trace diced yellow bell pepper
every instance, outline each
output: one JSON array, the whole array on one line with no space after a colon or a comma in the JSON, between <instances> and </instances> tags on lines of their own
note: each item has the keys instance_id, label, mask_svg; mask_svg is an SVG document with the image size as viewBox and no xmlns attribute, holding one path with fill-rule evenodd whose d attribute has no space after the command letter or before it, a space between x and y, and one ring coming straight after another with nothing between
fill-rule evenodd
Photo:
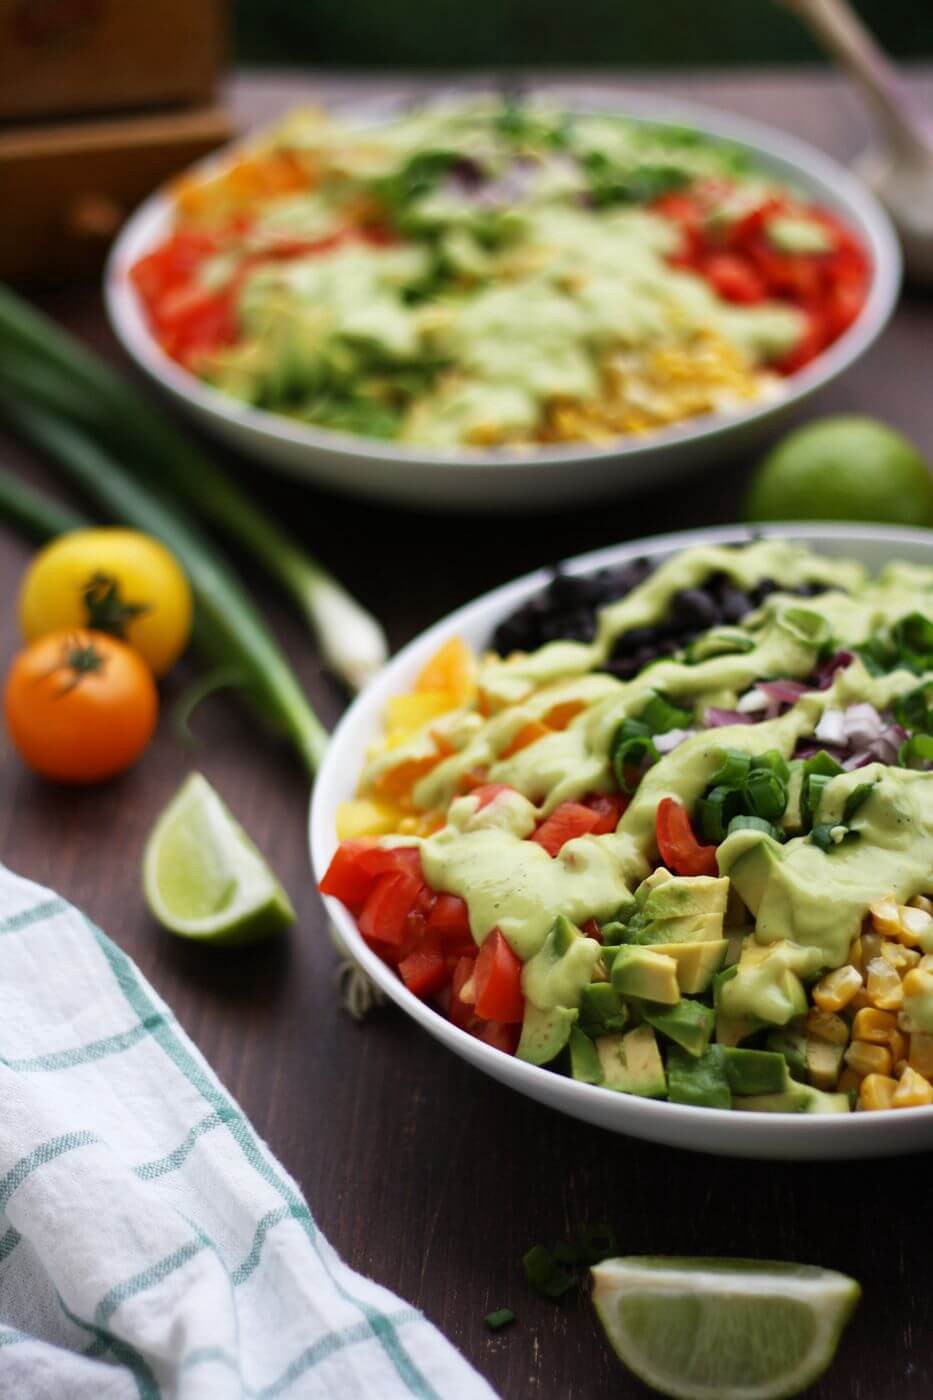
<instances>
[{"instance_id":1,"label":"diced yellow bell pepper","mask_svg":"<svg viewBox=\"0 0 933 1400\"><path fill-rule=\"evenodd\" d=\"M462 638L455 636L444 643L423 668L416 680L414 690L420 692L446 690L454 696L453 705L465 705L475 696L477 677L477 658Z\"/></svg>"},{"instance_id":2,"label":"diced yellow bell pepper","mask_svg":"<svg viewBox=\"0 0 933 1400\"><path fill-rule=\"evenodd\" d=\"M402 812L390 804L362 798L341 802L337 811L336 824L338 840L351 840L363 837L385 835L399 830Z\"/></svg>"},{"instance_id":3,"label":"diced yellow bell pepper","mask_svg":"<svg viewBox=\"0 0 933 1400\"><path fill-rule=\"evenodd\" d=\"M456 696L448 690L430 690L393 696L388 702L386 708L386 730L388 739L393 744L403 741L414 734L432 720L456 707L457 701Z\"/></svg>"}]
</instances>

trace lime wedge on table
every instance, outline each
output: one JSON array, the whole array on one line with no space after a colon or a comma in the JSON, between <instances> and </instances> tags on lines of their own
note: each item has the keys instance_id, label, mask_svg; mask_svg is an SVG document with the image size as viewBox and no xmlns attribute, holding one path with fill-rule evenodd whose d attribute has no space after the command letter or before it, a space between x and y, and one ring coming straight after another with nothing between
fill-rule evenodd
<instances>
[{"instance_id":1,"label":"lime wedge on table","mask_svg":"<svg viewBox=\"0 0 933 1400\"><path fill-rule=\"evenodd\" d=\"M831 1362L842 1330L861 1294L857 1282L839 1273L815 1267L766 1261L690 1258L627 1257L607 1260L593 1268L593 1301L608 1339L621 1360L653 1389L678 1400L771 1400L796 1395L813 1382Z\"/></svg>"},{"instance_id":2,"label":"lime wedge on table","mask_svg":"<svg viewBox=\"0 0 933 1400\"><path fill-rule=\"evenodd\" d=\"M294 921L295 915L288 897L264 859L203 775L191 774L162 813L149 836L143 856L143 883L146 900L155 918L168 930L184 937L226 944L249 942L274 934Z\"/></svg>"}]
</instances>

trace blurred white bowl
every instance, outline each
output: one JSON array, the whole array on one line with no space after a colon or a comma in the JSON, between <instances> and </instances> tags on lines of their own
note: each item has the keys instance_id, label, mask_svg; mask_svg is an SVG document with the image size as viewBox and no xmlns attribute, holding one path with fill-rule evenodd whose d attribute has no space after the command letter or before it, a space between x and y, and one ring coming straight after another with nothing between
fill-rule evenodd
<instances>
[{"instance_id":1,"label":"blurred white bowl","mask_svg":"<svg viewBox=\"0 0 933 1400\"><path fill-rule=\"evenodd\" d=\"M133 360L211 432L273 466L342 491L424 507L504 509L548 506L608 494L622 495L694 469L718 454L736 453L789 416L801 402L843 372L864 353L881 332L895 304L901 279L901 253L889 219L873 195L846 170L812 147L773 128L694 104L635 93L609 102L582 95L576 101L563 93L559 100L577 110L615 110L647 122L676 122L746 147L764 169L839 215L869 249L874 272L867 301L854 324L811 364L788 378L782 396L734 414L707 414L645 437L627 437L610 446L567 445L533 448L522 454L476 448L445 452L322 430L242 403L207 386L168 357L153 338L128 273L133 264L166 236L174 222L169 192L155 192L129 219L116 241L105 272L105 300L114 331ZM201 170L221 168L237 150L234 146L202 163ZM381 103L357 107L375 120L393 104Z\"/></svg>"},{"instance_id":2,"label":"blurred white bowl","mask_svg":"<svg viewBox=\"0 0 933 1400\"><path fill-rule=\"evenodd\" d=\"M398 976L367 947L351 915L333 898L326 899L329 912L353 956L389 997L444 1046L515 1090L570 1115L614 1131L665 1144L723 1155L782 1159L855 1158L919 1151L933 1147L933 1107L826 1116L750 1113L693 1107L640 1098L585 1084L517 1059L480 1042L408 991ZM477 650L487 647L496 624L548 581L547 571L541 570L499 588L449 615L406 646L354 702L335 732L314 788L310 817L311 858L316 880L321 880L336 847L336 814L338 803L354 795L366 748L380 733L387 698L409 689L420 667L449 636L459 634ZM854 555L873 571L893 559L933 564L933 531L841 525L786 525L757 532L797 539L828 555ZM746 542L749 530L733 526L656 537L613 547L574 559L567 570L579 574L641 557L660 558L700 544ZM435 1053L425 1040L425 1057Z\"/></svg>"}]
</instances>

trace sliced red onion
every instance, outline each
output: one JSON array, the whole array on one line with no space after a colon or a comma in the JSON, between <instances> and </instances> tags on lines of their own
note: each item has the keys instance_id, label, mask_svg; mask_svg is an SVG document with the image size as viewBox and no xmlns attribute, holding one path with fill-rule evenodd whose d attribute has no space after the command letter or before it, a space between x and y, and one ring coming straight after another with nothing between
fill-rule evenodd
<instances>
[{"instance_id":1,"label":"sliced red onion","mask_svg":"<svg viewBox=\"0 0 933 1400\"><path fill-rule=\"evenodd\" d=\"M790 704L795 704L803 694L807 693L809 687L802 683L791 680L759 681L758 688L770 699Z\"/></svg>"},{"instance_id":2,"label":"sliced red onion","mask_svg":"<svg viewBox=\"0 0 933 1400\"><path fill-rule=\"evenodd\" d=\"M847 738L844 711L835 709L826 709L814 731L814 738L824 744L829 744L842 747L846 745Z\"/></svg>"},{"instance_id":3,"label":"sliced red onion","mask_svg":"<svg viewBox=\"0 0 933 1400\"><path fill-rule=\"evenodd\" d=\"M708 707L705 712L704 719L708 728L748 724L756 722L749 716L735 709L727 709L716 707Z\"/></svg>"},{"instance_id":4,"label":"sliced red onion","mask_svg":"<svg viewBox=\"0 0 933 1400\"><path fill-rule=\"evenodd\" d=\"M853 652L846 650L840 650L825 662L817 669L816 674L819 689L826 689L830 686L837 671L848 666L856 658Z\"/></svg>"},{"instance_id":5,"label":"sliced red onion","mask_svg":"<svg viewBox=\"0 0 933 1400\"><path fill-rule=\"evenodd\" d=\"M859 703L848 706L844 712L843 721L844 734L849 743L856 749L868 747L884 733L885 722L875 708L870 703Z\"/></svg>"},{"instance_id":6,"label":"sliced red onion","mask_svg":"<svg viewBox=\"0 0 933 1400\"><path fill-rule=\"evenodd\" d=\"M865 766L873 762L878 761L873 753L869 750L861 750L842 760L842 768L847 771L852 771Z\"/></svg>"},{"instance_id":7,"label":"sliced red onion","mask_svg":"<svg viewBox=\"0 0 933 1400\"><path fill-rule=\"evenodd\" d=\"M653 736L653 742L655 747L660 754L666 754L672 751L688 738L692 737L697 731L693 729L673 729Z\"/></svg>"}]
</instances>

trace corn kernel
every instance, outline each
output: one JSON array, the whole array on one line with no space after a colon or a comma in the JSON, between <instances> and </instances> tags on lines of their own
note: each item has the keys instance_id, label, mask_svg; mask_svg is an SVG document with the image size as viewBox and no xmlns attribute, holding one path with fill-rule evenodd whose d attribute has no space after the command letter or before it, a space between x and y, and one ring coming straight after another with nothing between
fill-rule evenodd
<instances>
[{"instance_id":1,"label":"corn kernel","mask_svg":"<svg viewBox=\"0 0 933 1400\"><path fill-rule=\"evenodd\" d=\"M857 1094L861 1083L861 1077L853 1070L847 1067L842 1071L837 1084L837 1091L852 1094L853 1092Z\"/></svg>"},{"instance_id":2,"label":"corn kernel","mask_svg":"<svg viewBox=\"0 0 933 1400\"><path fill-rule=\"evenodd\" d=\"M900 929L900 918L897 902L893 894L888 894L882 899L873 903L869 906L874 928L877 932L886 934L890 937L898 937Z\"/></svg>"},{"instance_id":3,"label":"corn kernel","mask_svg":"<svg viewBox=\"0 0 933 1400\"><path fill-rule=\"evenodd\" d=\"M900 1059L895 1062L893 1069L893 1076L899 1079L908 1067L908 1061L905 1059Z\"/></svg>"},{"instance_id":4,"label":"corn kernel","mask_svg":"<svg viewBox=\"0 0 933 1400\"><path fill-rule=\"evenodd\" d=\"M881 956L886 961L901 974L918 964L921 956L919 950L905 945L888 940L883 944Z\"/></svg>"},{"instance_id":5,"label":"corn kernel","mask_svg":"<svg viewBox=\"0 0 933 1400\"><path fill-rule=\"evenodd\" d=\"M863 956L862 939L859 935L852 942L850 946L848 963L861 973L863 965Z\"/></svg>"},{"instance_id":6,"label":"corn kernel","mask_svg":"<svg viewBox=\"0 0 933 1400\"><path fill-rule=\"evenodd\" d=\"M836 1012L842 1009L862 987L862 978L858 971L850 965L845 965L827 974L816 983L812 990L812 999L820 1010L829 1013Z\"/></svg>"},{"instance_id":7,"label":"corn kernel","mask_svg":"<svg viewBox=\"0 0 933 1400\"><path fill-rule=\"evenodd\" d=\"M874 1110L892 1108L894 1096L898 1087L898 1082L885 1074L877 1073L870 1073L861 1082L859 1093L859 1106L865 1110Z\"/></svg>"},{"instance_id":8,"label":"corn kernel","mask_svg":"<svg viewBox=\"0 0 933 1400\"><path fill-rule=\"evenodd\" d=\"M927 953L922 956L918 962L917 966L920 971L933 972L933 953Z\"/></svg>"},{"instance_id":9,"label":"corn kernel","mask_svg":"<svg viewBox=\"0 0 933 1400\"><path fill-rule=\"evenodd\" d=\"M892 1065L892 1057L889 1050L884 1046L853 1039L844 1056L847 1065L861 1076L872 1074L889 1075Z\"/></svg>"},{"instance_id":10,"label":"corn kernel","mask_svg":"<svg viewBox=\"0 0 933 1400\"><path fill-rule=\"evenodd\" d=\"M921 945L930 946L930 940L933 935L933 915L924 910L909 906L899 906L900 926L899 939L907 946L913 948Z\"/></svg>"},{"instance_id":11,"label":"corn kernel","mask_svg":"<svg viewBox=\"0 0 933 1400\"><path fill-rule=\"evenodd\" d=\"M933 915L933 899L923 895L917 895L908 902L908 907L919 909L924 911Z\"/></svg>"},{"instance_id":12,"label":"corn kernel","mask_svg":"<svg viewBox=\"0 0 933 1400\"><path fill-rule=\"evenodd\" d=\"M844 1009L847 1014L856 1014L859 1010L872 1007L872 1003L865 988L860 987Z\"/></svg>"},{"instance_id":13,"label":"corn kernel","mask_svg":"<svg viewBox=\"0 0 933 1400\"><path fill-rule=\"evenodd\" d=\"M891 1033L887 1041L887 1045L895 1064L903 1060L907 1053L907 1038L899 1029L895 1029Z\"/></svg>"},{"instance_id":14,"label":"corn kernel","mask_svg":"<svg viewBox=\"0 0 933 1400\"><path fill-rule=\"evenodd\" d=\"M843 1045L831 1043L809 1037L806 1044L805 1060L809 1081L814 1087L825 1090L834 1089L839 1078L844 1050Z\"/></svg>"},{"instance_id":15,"label":"corn kernel","mask_svg":"<svg viewBox=\"0 0 933 1400\"><path fill-rule=\"evenodd\" d=\"M933 1085L924 1077L909 1067L902 1073L893 1096L892 1106L896 1108L920 1106L933 1104Z\"/></svg>"},{"instance_id":16,"label":"corn kernel","mask_svg":"<svg viewBox=\"0 0 933 1400\"><path fill-rule=\"evenodd\" d=\"M883 958L879 957L870 961L866 969L866 988L869 998L876 1007L885 1010L897 1010L903 1003L903 993L900 976L895 968Z\"/></svg>"},{"instance_id":17,"label":"corn kernel","mask_svg":"<svg viewBox=\"0 0 933 1400\"><path fill-rule=\"evenodd\" d=\"M823 1011L812 1007L807 1016L806 1023L807 1033L811 1038L833 1044L845 1045L849 1038L849 1028L843 1018L833 1013Z\"/></svg>"},{"instance_id":18,"label":"corn kernel","mask_svg":"<svg viewBox=\"0 0 933 1400\"><path fill-rule=\"evenodd\" d=\"M867 967L868 963L875 958L880 956L882 947L885 940L879 933L875 932L862 933L862 950L863 966Z\"/></svg>"},{"instance_id":19,"label":"corn kernel","mask_svg":"<svg viewBox=\"0 0 933 1400\"><path fill-rule=\"evenodd\" d=\"M897 1028L897 1017L890 1012L873 1008L865 1008L857 1012L852 1024L852 1039L883 1045L888 1043L892 1034Z\"/></svg>"},{"instance_id":20,"label":"corn kernel","mask_svg":"<svg viewBox=\"0 0 933 1400\"><path fill-rule=\"evenodd\" d=\"M933 1034L916 1032L909 1036L908 1062L911 1068L927 1078L933 1078Z\"/></svg>"}]
</instances>

